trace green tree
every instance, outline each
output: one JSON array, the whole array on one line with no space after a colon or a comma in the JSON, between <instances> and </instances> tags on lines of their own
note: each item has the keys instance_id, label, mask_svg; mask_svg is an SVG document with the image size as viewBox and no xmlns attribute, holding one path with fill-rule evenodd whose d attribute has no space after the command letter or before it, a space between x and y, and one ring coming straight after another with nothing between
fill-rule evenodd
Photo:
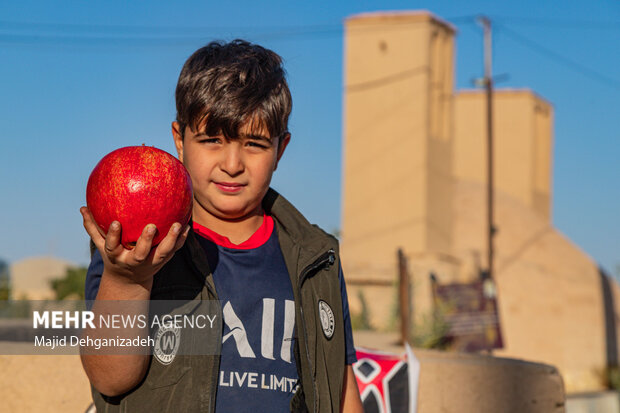
<instances>
[{"instance_id":1,"label":"green tree","mask_svg":"<svg viewBox=\"0 0 620 413\"><path fill-rule=\"evenodd\" d=\"M85 282L87 269L86 267L69 267L64 276L50 281L51 287L54 291L57 300L62 300L67 298L84 299Z\"/></svg>"},{"instance_id":2,"label":"green tree","mask_svg":"<svg viewBox=\"0 0 620 413\"><path fill-rule=\"evenodd\" d=\"M4 301L9 300L11 295L10 282L9 268L8 264L4 261L0 259L0 301Z\"/></svg>"},{"instance_id":3,"label":"green tree","mask_svg":"<svg viewBox=\"0 0 620 413\"><path fill-rule=\"evenodd\" d=\"M450 343L446 337L450 330L450 326L445 317L446 311L445 307L437 306L432 312L422 315L421 319L416 322L412 322L410 341L413 346L417 347L430 349L445 350L449 348Z\"/></svg>"},{"instance_id":4,"label":"green tree","mask_svg":"<svg viewBox=\"0 0 620 413\"><path fill-rule=\"evenodd\" d=\"M352 330L372 330L372 327L370 323L370 316L368 306L364 295L361 289L358 293L358 297L360 302L361 307L361 311L358 313L354 313L350 314L351 320Z\"/></svg>"}]
</instances>

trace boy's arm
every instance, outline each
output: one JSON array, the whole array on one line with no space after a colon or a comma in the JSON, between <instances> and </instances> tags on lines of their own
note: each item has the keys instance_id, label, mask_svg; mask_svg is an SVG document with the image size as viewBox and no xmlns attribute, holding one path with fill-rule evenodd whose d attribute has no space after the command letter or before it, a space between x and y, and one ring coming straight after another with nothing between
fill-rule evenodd
<instances>
[{"instance_id":1,"label":"boy's arm","mask_svg":"<svg viewBox=\"0 0 620 413\"><path fill-rule=\"evenodd\" d=\"M184 243L188 233L189 227L181 233L181 226L178 222L174 224L165 238L157 247L152 249L151 245L155 232L155 227L151 224L145 227L134 249L126 250L120 243L121 228L118 222L112 223L106 237L102 236L88 209L84 207L79 210L83 217L85 229L100 252L104 265L101 281L95 302L92 310L95 314L106 311L105 300L130 300L141 303L137 311L146 313L154 276ZM139 383L147 371L149 360L149 354L136 353L127 355L93 354L82 354L81 358L84 369L92 385L101 393L110 396L122 395ZM136 328L122 331L128 337L148 337L148 328ZM87 330L89 336L105 335L105 331Z\"/></svg>"},{"instance_id":2,"label":"boy's arm","mask_svg":"<svg viewBox=\"0 0 620 413\"><path fill-rule=\"evenodd\" d=\"M352 364L357 361L355 349L353 341L352 331L348 301L348 296L342 268L339 264L339 270L338 274L340 286L343 311L343 322L345 330L345 360L346 365L343 380L343 387L342 391L340 411L348 413L363 413L363 408L356 379L353 371Z\"/></svg>"},{"instance_id":3,"label":"boy's arm","mask_svg":"<svg viewBox=\"0 0 620 413\"><path fill-rule=\"evenodd\" d=\"M340 411L343 413L362 413L364 412L355 376L351 365L347 365L345 369Z\"/></svg>"}]
</instances>

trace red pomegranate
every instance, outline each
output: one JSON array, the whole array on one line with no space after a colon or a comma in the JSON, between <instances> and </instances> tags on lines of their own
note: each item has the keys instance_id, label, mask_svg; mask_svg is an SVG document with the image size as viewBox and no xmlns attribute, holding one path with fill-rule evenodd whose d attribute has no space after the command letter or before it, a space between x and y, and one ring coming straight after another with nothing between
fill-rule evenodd
<instances>
[{"instance_id":1,"label":"red pomegranate","mask_svg":"<svg viewBox=\"0 0 620 413\"><path fill-rule=\"evenodd\" d=\"M101 230L106 234L111 223L115 220L120 222L122 230L121 243L126 248L133 248L147 223L156 225L157 232L151 245L156 246L165 237L173 223L178 222L184 227L189 221L191 215L193 196L190 176L181 162L166 152L154 147L144 146L133 146L118 149L103 157L93 170L88 180L86 197L88 207Z\"/></svg>"}]
</instances>

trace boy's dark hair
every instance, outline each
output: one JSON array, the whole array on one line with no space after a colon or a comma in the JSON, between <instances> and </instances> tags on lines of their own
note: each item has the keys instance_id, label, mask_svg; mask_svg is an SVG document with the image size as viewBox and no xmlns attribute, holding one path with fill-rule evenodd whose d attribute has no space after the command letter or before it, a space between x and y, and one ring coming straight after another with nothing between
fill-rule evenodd
<instances>
[{"instance_id":1,"label":"boy's dark hair","mask_svg":"<svg viewBox=\"0 0 620 413\"><path fill-rule=\"evenodd\" d=\"M246 41L237 39L229 43L212 42L196 51L185 63L180 74L176 90L177 121L183 133L187 125L195 133L204 120L208 118L206 134L210 136L222 134L228 139L236 138L240 127L248 120L256 126L264 125L272 138L282 138L287 131L288 120L292 107L292 99L286 80L281 57L272 51Z\"/></svg>"}]
</instances>

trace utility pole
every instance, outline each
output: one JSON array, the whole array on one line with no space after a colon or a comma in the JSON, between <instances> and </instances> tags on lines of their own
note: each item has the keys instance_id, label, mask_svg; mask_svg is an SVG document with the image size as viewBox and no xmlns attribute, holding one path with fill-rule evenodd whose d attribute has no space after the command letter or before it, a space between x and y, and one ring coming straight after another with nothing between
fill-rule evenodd
<instances>
[{"instance_id":1,"label":"utility pole","mask_svg":"<svg viewBox=\"0 0 620 413\"><path fill-rule=\"evenodd\" d=\"M411 337L410 332L411 309L410 308L410 291L409 276L407 266L407 260L401 248L397 250L398 269L399 277L399 302L401 326L401 340L403 344L408 343Z\"/></svg>"},{"instance_id":2,"label":"utility pole","mask_svg":"<svg viewBox=\"0 0 620 413\"><path fill-rule=\"evenodd\" d=\"M493 113L492 105L493 95L492 60L492 44L491 21L486 16L482 16L478 19L484 30L484 76L483 83L486 90L487 116L487 195L487 225L488 231L487 246L488 258L487 262L488 268L487 277L492 281L494 274L494 247L493 240L495 232L494 220L493 183Z\"/></svg>"}]
</instances>

